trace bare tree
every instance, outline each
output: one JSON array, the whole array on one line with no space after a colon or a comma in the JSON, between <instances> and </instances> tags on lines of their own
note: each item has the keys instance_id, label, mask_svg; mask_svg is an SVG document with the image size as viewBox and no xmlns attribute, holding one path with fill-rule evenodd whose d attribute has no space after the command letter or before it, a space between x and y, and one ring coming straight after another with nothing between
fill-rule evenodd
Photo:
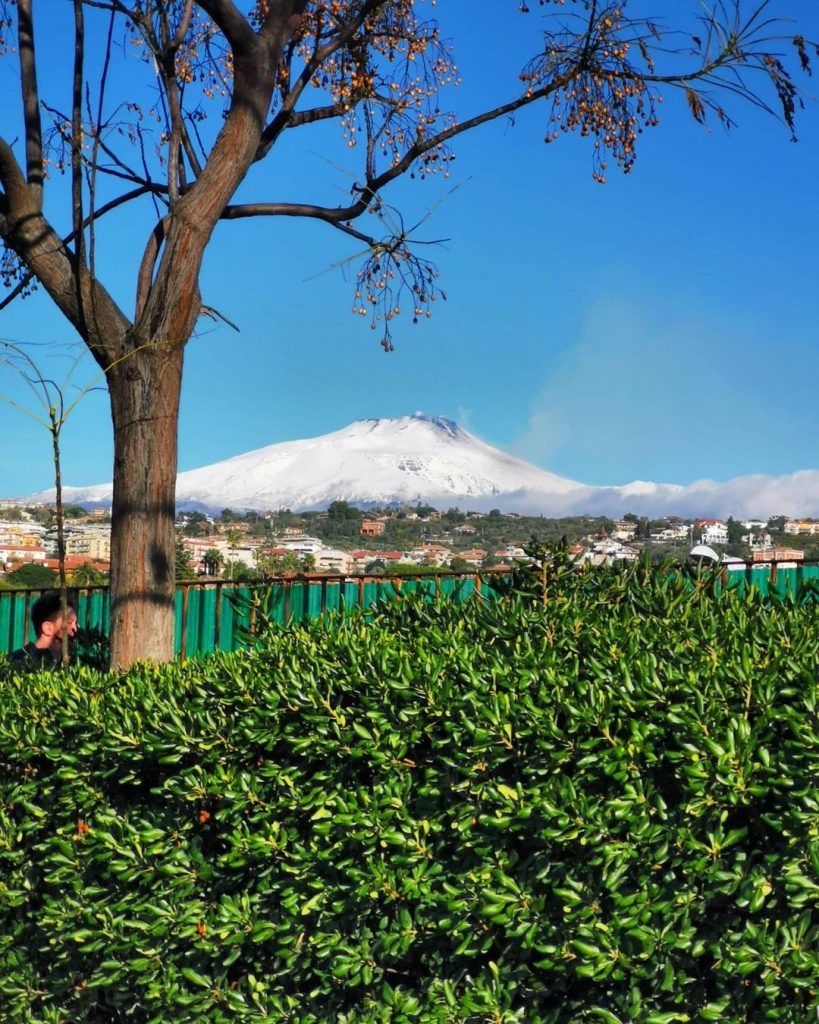
<instances>
[{"instance_id":1,"label":"bare tree","mask_svg":"<svg viewBox=\"0 0 819 1024\"><path fill-rule=\"evenodd\" d=\"M64 389L52 379L45 376L29 353L13 343L0 340L0 366L6 366L14 370L28 386L40 408L39 413L4 395L0 395L0 399L32 418L46 429L51 437L55 487L55 515L57 530L58 573L61 604L62 642L62 663L64 667L69 664L68 625L68 600L66 570L65 531L65 522L62 498L62 483L60 437L65 421L76 403L76 399L66 408Z\"/></svg>"},{"instance_id":2,"label":"bare tree","mask_svg":"<svg viewBox=\"0 0 819 1024\"><path fill-rule=\"evenodd\" d=\"M79 400L95 388L97 378L78 390L72 400L66 403L66 390L78 361L75 357L62 386L44 373L30 353L20 346L12 342L0 340L0 366L12 369L30 389L35 401L34 409L27 407L6 395L0 394L0 399L26 415L45 428L51 437L55 495L55 518L57 529L58 575L61 603L62 641L62 665L68 666L70 656L67 632L68 624L68 598L66 566L65 519L62 495L61 438L63 426Z\"/></svg>"},{"instance_id":3,"label":"bare tree","mask_svg":"<svg viewBox=\"0 0 819 1024\"><path fill-rule=\"evenodd\" d=\"M18 54L21 136L18 142L0 138L0 229L9 294L0 307L38 281L71 323L107 376L114 433L114 483L112 541L112 660L124 666L141 657L172 657L174 578L174 510L179 402L184 350L200 315L218 315L203 303L198 284L202 259L219 222L249 217L310 218L351 236L366 247L356 284L355 309L370 316L385 349L391 349L393 319L402 304L418 319L438 292L437 273L397 216L376 219L385 228L378 236L357 225L366 212L384 214L388 186L403 175L445 173L456 137L528 106L542 103L549 140L574 129L593 140L594 176L604 179L608 162L630 170L640 132L658 123L657 106L663 90L682 89L696 121L714 118L729 126L728 102L742 99L779 113L792 131L798 99L783 49L808 69L808 45L769 16L770 1L718 0L695 35L681 33L685 16L676 26L627 14L628 0L540 0L539 8L554 8L553 16L540 21L533 57L492 107L461 116L446 110L442 98L457 74L453 56L423 0L111 0L73 0L74 38L43 37L73 55L73 83L64 100L39 96L38 67L54 57L36 41L33 0L0 0L3 27ZM291 203L264 196L256 203L234 203L235 193L255 162L276 160L281 139L299 127L335 121L350 148L360 155L360 173L345 204ZM104 285L106 263L97 254L95 229L100 220L135 202L155 210L155 222L143 240L132 312L123 312ZM122 40L140 47L149 81L134 84L127 105L109 100L134 73ZM45 190L68 194L62 229L44 213ZM65 169L71 188L60 190L45 172ZM205 121L208 103L224 101L223 117Z\"/></svg>"}]
</instances>

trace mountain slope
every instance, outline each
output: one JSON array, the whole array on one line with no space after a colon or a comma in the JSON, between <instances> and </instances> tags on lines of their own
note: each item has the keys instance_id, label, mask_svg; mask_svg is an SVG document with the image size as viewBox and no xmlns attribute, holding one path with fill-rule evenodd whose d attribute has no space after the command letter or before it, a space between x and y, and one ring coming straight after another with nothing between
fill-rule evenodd
<instances>
[{"instance_id":1,"label":"mountain slope","mask_svg":"<svg viewBox=\"0 0 819 1024\"><path fill-rule=\"evenodd\" d=\"M310 439L275 444L201 468L180 473L177 482L177 507L190 507L250 509L312 509L325 507L336 498L363 505L426 502L448 505L468 501L474 506L485 498L497 506L502 496L529 491L558 496L584 489L578 483L547 472L483 442L450 420L418 414L395 419L359 420L338 431ZM110 503L112 490L111 484L82 488L65 488L66 501Z\"/></svg>"},{"instance_id":2,"label":"mountain slope","mask_svg":"<svg viewBox=\"0 0 819 1024\"><path fill-rule=\"evenodd\" d=\"M425 503L441 508L454 506L485 511L496 507L503 511L555 516L577 514L617 516L629 512L655 517L663 515L766 518L775 515L807 516L819 514L819 471L807 470L779 477L745 476L722 483L702 479L687 486L637 481L618 487L589 486L552 474L487 444L448 419L418 414L399 418L359 420L336 432L313 438L275 444L201 468L180 473L177 482L178 509L321 509L337 498L362 506ZM108 484L82 488L64 487L65 501L87 504L111 504L112 486ZM32 496L32 501L53 499L53 490Z\"/></svg>"}]
</instances>

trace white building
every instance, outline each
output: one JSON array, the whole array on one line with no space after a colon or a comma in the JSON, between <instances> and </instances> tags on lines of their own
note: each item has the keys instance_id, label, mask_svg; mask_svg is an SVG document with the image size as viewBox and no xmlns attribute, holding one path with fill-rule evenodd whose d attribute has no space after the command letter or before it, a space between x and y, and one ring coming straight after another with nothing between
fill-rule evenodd
<instances>
[{"instance_id":1,"label":"white building","mask_svg":"<svg viewBox=\"0 0 819 1024\"><path fill-rule=\"evenodd\" d=\"M523 548L517 545L511 543L499 549L494 552L494 557L506 560L530 560Z\"/></svg>"},{"instance_id":2,"label":"white building","mask_svg":"<svg viewBox=\"0 0 819 1024\"><path fill-rule=\"evenodd\" d=\"M742 536L742 542L748 545L753 549L766 550L773 547L773 541L770 533L764 530L751 532Z\"/></svg>"},{"instance_id":3,"label":"white building","mask_svg":"<svg viewBox=\"0 0 819 1024\"><path fill-rule=\"evenodd\" d=\"M702 528L700 543L709 546L718 545L724 545L728 543L728 529L726 524L720 521L702 521Z\"/></svg>"},{"instance_id":4,"label":"white building","mask_svg":"<svg viewBox=\"0 0 819 1024\"><path fill-rule=\"evenodd\" d=\"M11 567L13 563L19 564L32 562L39 563L45 562L46 558L46 552L44 548L40 547L35 548L29 545L19 545L11 544L9 545L0 545L0 565L7 569Z\"/></svg>"},{"instance_id":5,"label":"white building","mask_svg":"<svg viewBox=\"0 0 819 1024\"><path fill-rule=\"evenodd\" d=\"M352 573L354 564L354 560L349 552L340 549L324 548L314 555L316 564L316 571L334 573L345 575Z\"/></svg>"},{"instance_id":6,"label":"white building","mask_svg":"<svg viewBox=\"0 0 819 1024\"><path fill-rule=\"evenodd\" d=\"M612 565L618 562L627 561L636 561L639 555L637 550L612 539L605 538L595 541L591 550L582 548L578 552L575 548L571 549L575 556L575 560L578 565L588 564L595 567L606 565Z\"/></svg>"},{"instance_id":7,"label":"white building","mask_svg":"<svg viewBox=\"0 0 819 1024\"><path fill-rule=\"evenodd\" d=\"M448 565L453 556L451 550L444 546L430 543L418 546L404 552L407 561L420 565L439 566Z\"/></svg>"},{"instance_id":8,"label":"white building","mask_svg":"<svg viewBox=\"0 0 819 1024\"><path fill-rule=\"evenodd\" d=\"M274 541L275 546L292 552L303 558L308 555L317 556L324 548L323 542L318 538L299 533L292 533L286 530L283 536L278 536Z\"/></svg>"}]
</instances>

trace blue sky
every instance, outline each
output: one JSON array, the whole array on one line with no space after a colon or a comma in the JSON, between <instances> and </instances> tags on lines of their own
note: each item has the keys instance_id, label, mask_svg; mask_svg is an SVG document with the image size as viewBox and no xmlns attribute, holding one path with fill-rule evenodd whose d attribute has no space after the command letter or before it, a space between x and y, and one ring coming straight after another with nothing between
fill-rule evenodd
<instances>
[{"instance_id":1,"label":"blue sky","mask_svg":"<svg viewBox=\"0 0 819 1024\"><path fill-rule=\"evenodd\" d=\"M663 124L642 137L636 168L628 177L611 168L606 186L592 182L589 141L569 136L544 146L544 113L535 109L461 139L450 181L406 182L386 195L414 222L428 214L420 237L449 240L434 250L448 300L417 327L403 317L396 323L394 352L384 355L365 320L350 314L356 244L318 224L278 220L242 221L220 227L202 274L203 299L241 326L240 334L204 320L187 350L180 430L180 469L193 468L272 443L325 433L360 418L401 416L418 410L448 416L488 441L554 472L591 484L620 484L639 479L679 483L818 468L819 292L816 275L819 228L819 65L813 78L799 77L808 108L799 116L797 145L783 125L750 106L733 105L734 130L694 125L680 97L671 96L662 107ZM456 96L460 113L469 114L494 95L505 99L539 12L524 19L512 9L496 19L498 1L442 0L435 10L454 40L463 83ZM329 129L293 133L280 157L257 169L244 191L245 198L342 202L355 164ZM77 486L111 480L112 445L106 395L96 391L80 401L64 432L64 480ZM49 435L0 402L0 495L21 494L50 485ZM134 270L152 220L147 206L100 229L99 274L127 310L132 309ZM59 381L69 365L50 345L73 342L72 332L41 294L0 312L0 338L44 345L36 351ZM819 9L813 0L774 0L772 11L797 18L804 35L819 40ZM19 113L11 102L0 113L3 134L20 135ZM0 64L2 95L16 95L8 56ZM19 381L0 371L0 393L19 395ZM81 383L95 376L87 358L74 378ZM43 25L44 43L62 30L58 20ZM48 77L71 81L55 62ZM656 0L654 10L678 6Z\"/></svg>"}]
</instances>

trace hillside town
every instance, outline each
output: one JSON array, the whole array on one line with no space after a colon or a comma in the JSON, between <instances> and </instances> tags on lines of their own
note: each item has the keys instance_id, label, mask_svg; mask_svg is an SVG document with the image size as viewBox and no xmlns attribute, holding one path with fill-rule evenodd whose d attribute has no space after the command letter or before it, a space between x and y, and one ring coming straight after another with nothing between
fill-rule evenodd
<instances>
[{"instance_id":1,"label":"hillside town","mask_svg":"<svg viewBox=\"0 0 819 1024\"><path fill-rule=\"evenodd\" d=\"M526 559L529 544L565 540L578 565L600 565L634 561L647 556L653 561L684 556L699 545L712 549L725 565L792 563L819 558L819 520L780 517L746 521L670 517L654 520L628 514L619 520L587 517L556 519L454 509L443 511L425 505L364 511L338 500L325 511L295 513L285 510L245 514L226 509L218 516L199 511L180 513L177 518L177 577L182 580L216 578L242 581L286 573L323 573L343 576L445 571L472 572L487 568L509 568ZM54 506L0 499L0 586L46 586L57 577L58 539ZM65 511L65 564L71 582L82 587L106 583L111 554L110 509L69 506Z\"/></svg>"}]
</instances>

